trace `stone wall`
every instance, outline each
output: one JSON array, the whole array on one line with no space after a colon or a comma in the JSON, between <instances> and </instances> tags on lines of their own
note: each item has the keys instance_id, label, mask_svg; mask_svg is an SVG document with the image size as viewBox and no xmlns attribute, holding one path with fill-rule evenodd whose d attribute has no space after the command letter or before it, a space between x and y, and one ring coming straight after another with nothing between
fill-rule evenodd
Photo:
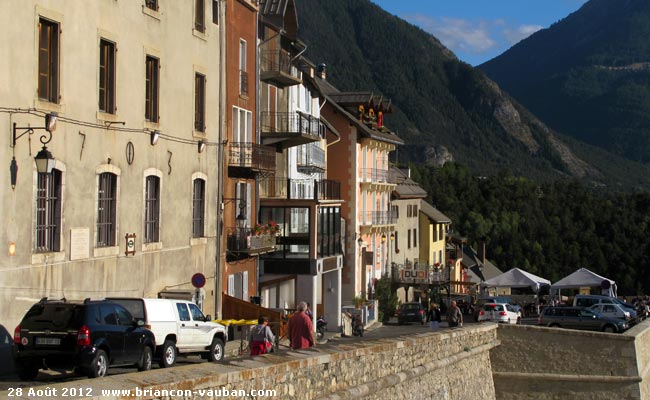
<instances>
[{"instance_id":1,"label":"stone wall","mask_svg":"<svg viewBox=\"0 0 650 400\"><path fill-rule=\"evenodd\" d=\"M498 330L498 339L502 345L491 350L490 355L497 399L592 399L641 399L650 396L650 322L643 322L623 334L611 334L530 326L500 326Z\"/></svg>"},{"instance_id":2,"label":"stone wall","mask_svg":"<svg viewBox=\"0 0 650 400\"><path fill-rule=\"evenodd\" d=\"M496 338L496 325L485 325L389 339L370 340L345 339L338 341L336 345L323 345L310 350L283 352L254 357L234 358L220 364L203 363L189 366L112 376L106 378L48 385L50 389L61 391L63 387L90 385L93 397L100 397L103 389L126 389L137 395L136 389L154 391L175 389L194 390L194 395L176 396L172 398L202 398L197 390L224 389L230 390L276 389L278 398L287 399L427 399L436 398L452 400L472 398L490 400L496 398L491 372L489 351L499 344ZM103 399L130 398L166 398L162 395L121 396L104 394ZM31 400L39 399L32 395Z\"/></svg>"}]
</instances>

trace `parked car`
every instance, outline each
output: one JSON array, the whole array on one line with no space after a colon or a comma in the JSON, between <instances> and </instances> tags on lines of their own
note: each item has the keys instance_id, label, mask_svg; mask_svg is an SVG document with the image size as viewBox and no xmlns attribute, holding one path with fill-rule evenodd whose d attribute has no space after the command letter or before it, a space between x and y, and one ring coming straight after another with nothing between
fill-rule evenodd
<instances>
[{"instance_id":1,"label":"parked car","mask_svg":"<svg viewBox=\"0 0 650 400\"><path fill-rule=\"evenodd\" d=\"M590 307L596 304L618 304L630 313L630 318L634 319L637 317L637 313L633 306L620 300L616 298L602 295L575 295L573 302L573 307Z\"/></svg>"},{"instance_id":2,"label":"parked car","mask_svg":"<svg viewBox=\"0 0 650 400\"><path fill-rule=\"evenodd\" d=\"M170 367L175 364L178 354L199 354L204 358L215 362L223 359L224 353L224 345L227 340L227 329L222 325L211 321L211 316L205 316L196 304L185 300L142 298L119 298L115 297L109 299L128 309L136 319L143 321L144 325L154 333L156 348L155 355L161 367Z\"/></svg>"},{"instance_id":3,"label":"parked car","mask_svg":"<svg viewBox=\"0 0 650 400\"><path fill-rule=\"evenodd\" d=\"M151 368L154 345L154 337L151 331L143 327L143 323L135 319L124 307L110 301L96 301L72 302L63 300L50 300L44 298L30 308L14 331L14 357L18 375L23 380L33 380L41 368L55 368L74 369L76 373L86 375L92 378L106 376L109 366L119 366L134 365L140 370L147 370Z\"/></svg>"},{"instance_id":4,"label":"parked car","mask_svg":"<svg viewBox=\"0 0 650 400\"><path fill-rule=\"evenodd\" d=\"M421 303L415 302L411 303L405 303L400 305L397 312L398 324L401 325L405 322L418 322L423 326L426 318L425 311Z\"/></svg>"},{"instance_id":5,"label":"parked car","mask_svg":"<svg viewBox=\"0 0 650 400\"><path fill-rule=\"evenodd\" d=\"M587 309L590 310L609 318L615 318L627 320L630 320L631 318L630 312L619 304L595 304Z\"/></svg>"},{"instance_id":6,"label":"parked car","mask_svg":"<svg viewBox=\"0 0 650 400\"><path fill-rule=\"evenodd\" d=\"M521 313L517 311L512 305L508 304L486 303L479 311L478 322L491 321L498 322L500 323L517 324L521 322Z\"/></svg>"},{"instance_id":7,"label":"parked car","mask_svg":"<svg viewBox=\"0 0 650 400\"><path fill-rule=\"evenodd\" d=\"M590 330L614 333L620 333L626 330L629 326L627 321L613 318L609 318L594 312L589 309L580 307L548 307L543 310L538 319L538 324L551 327L559 327L573 329Z\"/></svg>"},{"instance_id":8,"label":"parked car","mask_svg":"<svg viewBox=\"0 0 650 400\"><path fill-rule=\"evenodd\" d=\"M480 312L485 304L491 303L500 304L511 304L515 308L517 312L521 312L521 306L512 304L510 297L506 296L487 296L489 297L484 297L477 299L476 303L475 303L473 311L473 317L475 322L479 322L479 316Z\"/></svg>"}]
</instances>

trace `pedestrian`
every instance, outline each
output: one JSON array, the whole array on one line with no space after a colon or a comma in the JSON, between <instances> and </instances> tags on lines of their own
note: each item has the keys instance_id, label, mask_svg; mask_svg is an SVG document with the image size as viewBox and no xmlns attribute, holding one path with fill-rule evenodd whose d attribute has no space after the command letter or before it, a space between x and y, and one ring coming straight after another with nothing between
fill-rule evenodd
<instances>
[{"instance_id":1,"label":"pedestrian","mask_svg":"<svg viewBox=\"0 0 650 400\"><path fill-rule=\"evenodd\" d=\"M288 325L290 345L291 349L305 349L315 345L313 323L306 313L307 307L307 303L303 302L300 302L297 307L297 311L289 320Z\"/></svg>"},{"instance_id":2,"label":"pedestrian","mask_svg":"<svg viewBox=\"0 0 650 400\"><path fill-rule=\"evenodd\" d=\"M440 322L441 322L441 313L439 308L437 304L436 303L432 303L431 307L427 316L431 330L434 331L438 330Z\"/></svg>"},{"instance_id":3,"label":"pedestrian","mask_svg":"<svg viewBox=\"0 0 650 400\"><path fill-rule=\"evenodd\" d=\"M453 327L462 326L463 322L463 317L461 312L458 306L457 307L457 302L452 300L449 308L447 312L447 320L449 327Z\"/></svg>"},{"instance_id":4,"label":"pedestrian","mask_svg":"<svg viewBox=\"0 0 650 400\"><path fill-rule=\"evenodd\" d=\"M260 316L258 319L258 324L253 326L250 330L248 339L249 343L250 353L251 356L265 354L272 349L272 343L274 342L275 338L269 326L268 327L269 319L265 316Z\"/></svg>"},{"instance_id":5,"label":"pedestrian","mask_svg":"<svg viewBox=\"0 0 650 400\"><path fill-rule=\"evenodd\" d=\"M306 302L307 308L305 312L308 317L313 321L313 313L310 307L310 303Z\"/></svg>"}]
</instances>

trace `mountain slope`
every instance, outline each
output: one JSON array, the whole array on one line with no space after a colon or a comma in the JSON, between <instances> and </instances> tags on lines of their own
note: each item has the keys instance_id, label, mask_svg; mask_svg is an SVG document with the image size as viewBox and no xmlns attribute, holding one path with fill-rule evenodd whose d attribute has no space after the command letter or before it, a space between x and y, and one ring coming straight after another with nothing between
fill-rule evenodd
<instances>
[{"instance_id":1,"label":"mountain slope","mask_svg":"<svg viewBox=\"0 0 650 400\"><path fill-rule=\"evenodd\" d=\"M480 71L460 61L434 37L418 28L388 13L366 0L297 0L300 38L308 44L307 55L314 63L328 63L328 80L343 90L374 90L392 99L395 112L386 117L386 124L406 140L407 145L399 149L399 160L438 164L453 159L469 166L476 174L487 175L506 169L539 180L551 180L563 177L576 177L599 184L629 187L650 187L650 177L636 167L604 152L586 148L555 133L512 99ZM575 145L581 146L580 157L576 156Z\"/></svg>"},{"instance_id":2,"label":"mountain slope","mask_svg":"<svg viewBox=\"0 0 650 400\"><path fill-rule=\"evenodd\" d=\"M646 0L591 0L579 10L545 30L539 31L496 58L480 66L484 72L554 129L632 160L650 164L650 3Z\"/></svg>"}]
</instances>

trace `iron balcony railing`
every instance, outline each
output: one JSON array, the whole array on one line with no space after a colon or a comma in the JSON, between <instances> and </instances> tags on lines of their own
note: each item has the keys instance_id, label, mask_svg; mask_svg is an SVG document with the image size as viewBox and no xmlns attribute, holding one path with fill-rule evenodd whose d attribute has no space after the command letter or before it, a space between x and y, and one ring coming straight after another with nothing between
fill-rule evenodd
<instances>
[{"instance_id":1,"label":"iron balcony railing","mask_svg":"<svg viewBox=\"0 0 650 400\"><path fill-rule=\"evenodd\" d=\"M272 198L308 200L336 200L340 199L340 182L332 180L299 179L279 178L268 178L260 182L260 197L265 198Z\"/></svg>"},{"instance_id":2,"label":"iron balcony railing","mask_svg":"<svg viewBox=\"0 0 650 400\"><path fill-rule=\"evenodd\" d=\"M367 211L366 213L362 212L361 217L361 225L387 225L396 224L397 219L392 215L390 211Z\"/></svg>"},{"instance_id":3,"label":"iron balcony railing","mask_svg":"<svg viewBox=\"0 0 650 400\"><path fill-rule=\"evenodd\" d=\"M387 169L369 168L361 168L361 182L380 183L396 183L391 181L392 180Z\"/></svg>"},{"instance_id":4,"label":"iron balcony railing","mask_svg":"<svg viewBox=\"0 0 650 400\"><path fill-rule=\"evenodd\" d=\"M326 168L326 161L325 152L318 141L297 147L297 160L296 162L298 170L311 172L315 170L319 170L324 171Z\"/></svg>"},{"instance_id":5,"label":"iron balcony railing","mask_svg":"<svg viewBox=\"0 0 650 400\"><path fill-rule=\"evenodd\" d=\"M260 114L261 122L261 133L282 133L305 134L319 138L324 138L324 129L319 119L307 114L299 112L263 112Z\"/></svg>"},{"instance_id":6,"label":"iron balcony railing","mask_svg":"<svg viewBox=\"0 0 650 400\"><path fill-rule=\"evenodd\" d=\"M235 142L229 144L229 166L232 167L248 168L256 170L275 170L275 153L273 149L268 147L253 143L243 142Z\"/></svg>"},{"instance_id":7,"label":"iron balcony railing","mask_svg":"<svg viewBox=\"0 0 650 400\"><path fill-rule=\"evenodd\" d=\"M250 228L228 228L227 241L227 246L228 250L235 253L242 252L257 253L255 252L274 250L276 239L275 235L267 234L252 236Z\"/></svg>"},{"instance_id":8,"label":"iron balcony railing","mask_svg":"<svg viewBox=\"0 0 650 400\"><path fill-rule=\"evenodd\" d=\"M260 71L262 74L267 73L271 73L284 74L292 77L299 80L299 77L297 69L292 68L292 57L290 53L285 50L262 50L260 56Z\"/></svg>"}]
</instances>

